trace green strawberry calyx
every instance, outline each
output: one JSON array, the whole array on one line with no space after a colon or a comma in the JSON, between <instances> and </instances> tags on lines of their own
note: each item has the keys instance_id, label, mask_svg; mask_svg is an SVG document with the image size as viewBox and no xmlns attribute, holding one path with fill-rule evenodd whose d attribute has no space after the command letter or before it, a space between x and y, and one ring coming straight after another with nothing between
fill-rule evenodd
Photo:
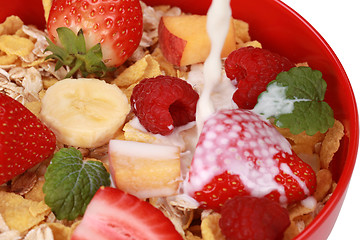
<instances>
[{"instance_id":1,"label":"green strawberry calyx","mask_svg":"<svg viewBox=\"0 0 360 240\"><path fill-rule=\"evenodd\" d=\"M81 28L76 35L71 29L64 27L60 27L56 29L62 47L55 44L48 38L46 38L49 45L44 52L49 51L53 53L45 58L47 59L53 59L57 60L55 70L59 69L63 66L69 66L70 70L64 78L68 78L72 76L79 70L84 78L90 74L94 74L98 77L103 77L107 72L116 70L114 68L110 68L106 66L102 59L103 57L100 42L88 50L86 48L85 37Z\"/></svg>"}]
</instances>

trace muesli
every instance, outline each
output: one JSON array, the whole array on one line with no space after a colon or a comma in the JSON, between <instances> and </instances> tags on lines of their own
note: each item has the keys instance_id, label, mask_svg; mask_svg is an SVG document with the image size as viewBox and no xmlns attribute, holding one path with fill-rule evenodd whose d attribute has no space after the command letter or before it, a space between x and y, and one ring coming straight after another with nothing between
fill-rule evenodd
<instances>
[{"instance_id":1,"label":"muesli","mask_svg":"<svg viewBox=\"0 0 360 240\"><path fill-rule=\"evenodd\" d=\"M133 13L139 10L143 19L134 19L141 23L141 32L135 48L117 59L117 68L108 70L112 52L103 48L102 56L96 47L92 53L96 57L110 56L103 62L97 60L97 67L78 65L73 60L67 65L62 51L47 41L52 33L25 24L17 16L10 16L0 26L0 92L22 104L40 119L40 123L24 114L24 122L29 121L29 131L41 125L47 126L40 135L32 136L27 141L26 130L16 137L17 127L24 123L2 117L0 178L4 179L0 189L0 237L11 239L75 239L80 235L87 235L91 229L103 228L111 240L117 225L111 212L120 211L125 217L120 219L120 225L126 223L132 232L164 234L164 239L227 239L226 227L221 227L222 208L228 198L251 196L261 199L270 199L285 212L285 228L273 238L291 239L300 233L316 216L330 197L336 186L329 167L344 133L342 122L327 117L332 113L323 99L327 85L319 72L308 67L306 63L294 63L283 57L262 48L260 42L251 39L248 31L250 26L244 21L232 18L222 54L221 82L210 95L217 113L206 121L202 133L198 133L195 119L197 102L204 89L204 64L211 47L206 32L206 16L183 13L178 7L164 6L151 7L140 1L138 7ZM314 99L290 92L299 75L317 82L320 91L303 87ZM304 109L326 109L326 116L317 121L305 115L304 125L293 121L300 116L290 114L300 112ZM160 217L156 211L146 215L157 216L145 223L139 223L139 210L153 208L149 203L164 214ZM268 61L266 67L258 66L256 58ZM270 79L255 79L257 70ZM289 110L278 114L267 110L276 108ZM78 28L74 35L67 35L71 40L82 35ZM204 51L197 51L201 40ZM116 208L131 209L135 205L135 210L131 212ZM121 200L109 200L112 194ZM32 154L21 156L25 149ZM117 188L130 194L118 193ZM86 72L92 67L96 70L91 73ZM163 216L170 220L163 224ZM9 128L8 123L14 123L14 128ZM294 171L293 161L299 170ZM12 146L8 139L14 139ZM42 152L33 160L38 151ZM84 9L92 6L84 4ZM107 24L117 24L108 20ZM160 230L152 230L160 225Z\"/></svg>"}]
</instances>

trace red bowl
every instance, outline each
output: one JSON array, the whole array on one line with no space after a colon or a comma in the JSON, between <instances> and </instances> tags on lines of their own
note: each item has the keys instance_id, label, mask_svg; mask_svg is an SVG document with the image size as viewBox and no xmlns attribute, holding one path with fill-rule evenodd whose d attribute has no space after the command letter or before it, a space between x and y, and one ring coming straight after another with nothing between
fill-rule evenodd
<instances>
[{"instance_id":1,"label":"red bowl","mask_svg":"<svg viewBox=\"0 0 360 240\"><path fill-rule=\"evenodd\" d=\"M272 50L286 56L294 62L308 62L311 67L321 71L328 85L328 90L326 94L326 100L334 110L336 119L340 120L345 126L345 135L342 140L340 149L336 154L331 166L334 177L338 184L332 196L323 209L310 225L295 239L300 240L316 240L327 239L335 223L345 197L347 189L354 167L358 148L359 134L358 112L353 92L347 76L335 53L320 35L309 23L293 10L279 0L232 0L233 16L248 22L250 26L250 34L252 39L260 41L264 48ZM13 13L18 15L28 24L34 24L41 28L46 27L40 0L12 0L0 9L0 22ZM143 0L149 5L169 4L179 6L184 11L205 15L212 0L184 0L180 1L160 0Z\"/></svg>"},{"instance_id":2,"label":"red bowl","mask_svg":"<svg viewBox=\"0 0 360 240\"><path fill-rule=\"evenodd\" d=\"M310 225L299 235L294 239L299 240L318 240L327 239L335 223L344 200L348 186L354 167L358 148L359 138L359 130L358 113L355 98L348 78L339 60L331 48L316 30L303 18L297 13L279 0L254 0L250 1L242 0L233 0L231 3L234 18L241 19L249 23L250 29L250 36L255 40L259 40L262 44L264 48L272 50L287 57L295 62L307 62L314 69L321 71L328 85L328 89L325 97L327 101L334 110L335 118L339 120L344 124L345 130L345 135L341 142L341 146L334 159L331 165L331 169L335 180L338 184L332 196L323 209ZM184 11L201 14L206 14L207 10L211 3L211 0L182 0L175 3L167 0L143 0L150 5L171 4L181 7Z\"/></svg>"}]
</instances>

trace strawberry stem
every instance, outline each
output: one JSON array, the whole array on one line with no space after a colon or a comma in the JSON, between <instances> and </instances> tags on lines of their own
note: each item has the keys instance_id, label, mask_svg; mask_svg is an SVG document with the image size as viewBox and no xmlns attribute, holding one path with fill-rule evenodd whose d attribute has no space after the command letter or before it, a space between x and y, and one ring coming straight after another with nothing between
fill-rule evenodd
<instances>
[{"instance_id":1,"label":"strawberry stem","mask_svg":"<svg viewBox=\"0 0 360 240\"><path fill-rule=\"evenodd\" d=\"M80 68L83 63L83 61L82 60L78 58L77 60L76 58L75 64L67 74L65 77L65 78L69 78L75 74Z\"/></svg>"}]
</instances>

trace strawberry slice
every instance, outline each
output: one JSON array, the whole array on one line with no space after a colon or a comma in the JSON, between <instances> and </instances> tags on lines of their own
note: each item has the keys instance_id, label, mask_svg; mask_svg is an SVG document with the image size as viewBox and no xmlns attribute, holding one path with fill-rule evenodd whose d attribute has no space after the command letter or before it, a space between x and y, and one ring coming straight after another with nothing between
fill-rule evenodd
<instances>
[{"instance_id":1,"label":"strawberry slice","mask_svg":"<svg viewBox=\"0 0 360 240\"><path fill-rule=\"evenodd\" d=\"M182 239L181 235L176 231L174 226L171 222L161 211L150 204L118 189L109 187L101 187L94 196L87 207L84 217L73 233L71 240L89 240L95 239L99 240L112 239L128 239L139 240L147 239L151 240L156 239L156 240L169 239L173 240Z\"/></svg>"},{"instance_id":2,"label":"strawberry slice","mask_svg":"<svg viewBox=\"0 0 360 240\"><path fill-rule=\"evenodd\" d=\"M270 198L284 204L289 204L293 202L302 200L314 193L316 186L316 175L309 165L305 163L292 151L290 143L269 123L261 119L259 115L247 110L235 110L224 110L213 115L206 121L198 143L187 179L184 184L185 192L196 199L202 208L209 208L218 210L226 200L238 195Z\"/></svg>"},{"instance_id":3,"label":"strawberry slice","mask_svg":"<svg viewBox=\"0 0 360 240\"><path fill-rule=\"evenodd\" d=\"M96 49L93 53L84 54L83 46L76 39L74 42L65 44L70 56L74 56L79 55L78 60L89 57L93 58L99 55L98 49L92 47L100 43L102 52L102 59L107 66L118 66L127 60L137 48L141 39L143 22L142 11L139 0L133 0L129 1L117 0L108 1L100 0L53 0L49 15L49 19L47 24L50 40L59 45L61 40L66 42L67 36L58 36L57 28L64 27L71 29L76 35L81 28L86 42L86 49ZM69 56L63 56L63 51L56 51L52 48L50 50L57 54L61 60L67 61ZM90 59L85 65L89 67L88 65L94 64L94 60ZM81 64L76 63L78 67Z\"/></svg>"},{"instance_id":4,"label":"strawberry slice","mask_svg":"<svg viewBox=\"0 0 360 240\"><path fill-rule=\"evenodd\" d=\"M56 138L52 131L47 128L38 118L19 102L8 96L0 92L0 177L0 185L8 181L44 160L54 153L55 148Z\"/></svg>"}]
</instances>

